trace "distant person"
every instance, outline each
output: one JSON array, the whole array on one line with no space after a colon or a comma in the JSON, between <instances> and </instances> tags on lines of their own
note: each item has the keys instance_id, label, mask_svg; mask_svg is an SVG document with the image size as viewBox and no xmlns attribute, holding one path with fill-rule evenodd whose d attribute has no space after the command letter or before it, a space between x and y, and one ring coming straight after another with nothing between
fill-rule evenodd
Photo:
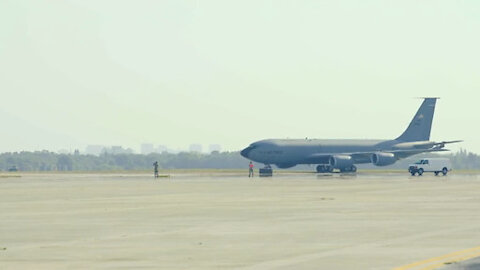
<instances>
[{"instance_id":1,"label":"distant person","mask_svg":"<svg viewBox=\"0 0 480 270\"><path fill-rule=\"evenodd\" d=\"M254 176L254 172L253 170L254 166L252 162L250 160L249 167L249 177L253 177Z\"/></svg>"},{"instance_id":2,"label":"distant person","mask_svg":"<svg viewBox=\"0 0 480 270\"><path fill-rule=\"evenodd\" d=\"M158 178L159 177L158 170L158 161L156 161L153 163L154 169L154 178Z\"/></svg>"}]
</instances>

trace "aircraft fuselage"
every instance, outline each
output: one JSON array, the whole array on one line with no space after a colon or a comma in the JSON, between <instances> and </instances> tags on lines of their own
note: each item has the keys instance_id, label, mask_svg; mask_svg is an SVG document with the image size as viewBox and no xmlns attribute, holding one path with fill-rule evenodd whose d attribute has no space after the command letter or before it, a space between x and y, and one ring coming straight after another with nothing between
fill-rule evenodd
<instances>
[{"instance_id":1,"label":"aircraft fuselage","mask_svg":"<svg viewBox=\"0 0 480 270\"><path fill-rule=\"evenodd\" d=\"M394 140L333 140L311 139L268 139L255 142L241 152L242 156L260 163L281 165L278 167L290 167L299 164L328 164L330 156L338 154L343 155L347 153L364 152L379 152L387 150L393 150L392 146L400 143ZM354 164L367 163L371 163L370 157L365 156L365 158L355 160Z\"/></svg>"},{"instance_id":2,"label":"aircraft fuselage","mask_svg":"<svg viewBox=\"0 0 480 270\"><path fill-rule=\"evenodd\" d=\"M447 143L455 143L461 141L450 141L436 142L430 141L430 135L435 107L437 98L425 98L422 104L407 128L400 136L393 140L365 140L353 139L349 140L291 139L268 139L255 142L240 152L242 156L251 160L269 165L274 164L281 168L288 168L300 164L320 164L316 169L320 172L336 169L353 172L357 170L354 164L371 163L377 166L385 166L393 164L399 159L426 152L446 151L444 148Z\"/></svg>"}]
</instances>

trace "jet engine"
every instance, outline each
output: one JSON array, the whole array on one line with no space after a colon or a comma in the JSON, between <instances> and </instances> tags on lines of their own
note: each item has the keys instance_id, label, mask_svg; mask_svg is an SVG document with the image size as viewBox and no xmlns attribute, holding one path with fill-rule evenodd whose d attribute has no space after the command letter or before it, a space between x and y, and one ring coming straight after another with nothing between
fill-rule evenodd
<instances>
[{"instance_id":1,"label":"jet engine","mask_svg":"<svg viewBox=\"0 0 480 270\"><path fill-rule=\"evenodd\" d=\"M353 166L354 162L354 161L351 156L345 155L336 155L330 157L329 162L330 166L331 166L336 169L348 168L349 167Z\"/></svg>"},{"instance_id":2,"label":"jet engine","mask_svg":"<svg viewBox=\"0 0 480 270\"><path fill-rule=\"evenodd\" d=\"M379 152L378 153L374 153L371 157L371 161L374 165L379 166L385 166L390 165L396 162L398 160L397 159L393 153Z\"/></svg>"}]
</instances>

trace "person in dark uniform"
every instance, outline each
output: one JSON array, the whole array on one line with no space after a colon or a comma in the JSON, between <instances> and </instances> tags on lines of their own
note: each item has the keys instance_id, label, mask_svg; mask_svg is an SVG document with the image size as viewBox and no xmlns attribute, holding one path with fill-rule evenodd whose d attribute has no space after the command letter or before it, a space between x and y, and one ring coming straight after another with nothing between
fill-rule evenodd
<instances>
[{"instance_id":1,"label":"person in dark uniform","mask_svg":"<svg viewBox=\"0 0 480 270\"><path fill-rule=\"evenodd\" d=\"M156 161L153 163L154 169L154 178L158 178L159 177L158 170L158 161Z\"/></svg>"},{"instance_id":2,"label":"person in dark uniform","mask_svg":"<svg viewBox=\"0 0 480 270\"><path fill-rule=\"evenodd\" d=\"M249 177L253 177L254 176L254 172L253 170L254 166L252 162L250 160L249 167Z\"/></svg>"}]
</instances>

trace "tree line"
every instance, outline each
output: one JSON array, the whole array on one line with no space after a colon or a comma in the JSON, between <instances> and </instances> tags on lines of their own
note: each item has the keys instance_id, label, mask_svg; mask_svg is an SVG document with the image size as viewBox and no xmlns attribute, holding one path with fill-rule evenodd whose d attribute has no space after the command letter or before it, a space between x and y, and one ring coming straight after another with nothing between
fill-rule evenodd
<instances>
[{"instance_id":1,"label":"tree line","mask_svg":"<svg viewBox=\"0 0 480 270\"><path fill-rule=\"evenodd\" d=\"M22 152L4 153L0 154L0 171L7 171L14 167L20 171L103 171L126 170L151 170L153 167L153 162L158 161L160 169L245 169L248 165L248 161L237 152L213 152L209 154L186 152L175 154L165 152L160 154L154 153L146 155L125 153L121 154L115 154L105 153L99 156L91 155L83 155L78 153L72 154L62 154L46 151L38 151L34 152ZM450 158L454 169L480 169L480 156L465 150L461 150L457 152L441 155L442 157ZM368 168L391 169L405 169L409 162L420 159L423 155L418 155L408 159L402 160L391 166L385 167L380 167L368 166ZM314 170L314 167L302 166L297 166L291 169L302 170ZM430 154L425 154L424 156L435 157L440 155ZM262 165L256 164L257 168Z\"/></svg>"},{"instance_id":2,"label":"tree line","mask_svg":"<svg viewBox=\"0 0 480 270\"><path fill-rule=\"evenodd\" d=\"M160 154L154 153L146 155L125 153L119 154L104 153L98 156L94 155L70 154L59 154L47 151L37 151L33 152L22 152L4 153L0 154L0 170L7 171L14 167L20 171L103 171L126 170L148 170L153 168L153 162L158 161L160 169L190 169L199 168L212 169L216 168L223 169L235 169L245 167L247 162L238 152L214 152L208 154L185 152L174 154L165 152Z\"/></svg>"}]
</instances>

